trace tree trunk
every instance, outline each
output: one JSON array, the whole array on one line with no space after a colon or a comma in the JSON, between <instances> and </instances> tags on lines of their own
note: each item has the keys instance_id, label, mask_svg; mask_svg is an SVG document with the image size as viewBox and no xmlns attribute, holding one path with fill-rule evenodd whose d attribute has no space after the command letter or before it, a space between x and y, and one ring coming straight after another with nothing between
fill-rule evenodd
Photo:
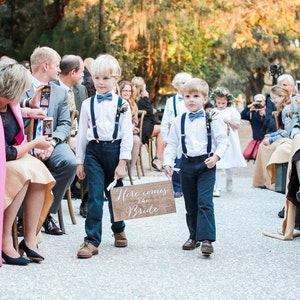
<instances>
[{"instance_id":1,"label":"tree trunk","mask_svg":"<svg viewBox=\"0 0 300 300\"><path fill-rule=\"evenodd\" d=\"M107 45L105 29L105 0L100 0L99 3L99 33L100 51L102 53L106 53L107 51Z\"/></svg>"}]
</instances>

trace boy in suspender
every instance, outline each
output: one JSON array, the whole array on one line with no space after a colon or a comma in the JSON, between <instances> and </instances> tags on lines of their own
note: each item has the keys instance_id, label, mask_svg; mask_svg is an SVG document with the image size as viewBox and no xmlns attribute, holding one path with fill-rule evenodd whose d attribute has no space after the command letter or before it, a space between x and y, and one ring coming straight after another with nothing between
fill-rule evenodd
<instances>
[{"instance_id":1,"label":"boy in suspender","mask_svg":"<svg viewBox=\"0 0 300 300\"><path fill-rule=\"evenodd\" d=\"M184 83L193 78L190 74L184 72L180 72L175 75L172 81L173 87L177 90L177 94L167 99L161 123L161 132L163 136L166 145L170 127L172 123L177 116L182 114L187 111L186 107L184 103L181 90ZM182 191L179 172L174 172L172 177L172 181L174 193L174 198L178 198L182 197ZM181 160L178 158L176 158L175 163L175 167L178 168L180 167Z\"/></svg>"},{"instance_id":2,"label":"boy in suspender","mask_svg":"<svg viewBox=\"0 0 300 300\"><path fill-rule=\"evenodd\" d=\"M104 192L105 192L108 202L115 242L114 243L115 247L127 247L127 239L125 233L125 225L124 221L114 222L110 193L107 190L108 185L116 179L117 181L116 186L123 186L121 178L125 175L126 160L131 160L131 151L133 143L131 116L131 112L128 103L113 92L114 86L121 74L121 70L118 61L111 55L106 54L98 56L91 67L91 71L97 94L83 101L80 116L76 148L77 177L82 181L87 175L88 189L89 190L87 216L85 226L86 236L82 245L77 254L77 258L89 258L98 253L98 246L100 245L102 236L102 223Z\"/></svg>"},{"instance_id":3,"label":"boy in suspender","mask_svg":"<svg viewBox=\"0 0 300 300\"><path fill-rule=\"evenodd\" d=\"M228 146L226 131L221 121L205 112L203 107L204 103L208 97L209 87L205 81L198 78L194 78L185 83L182 89L184 101L188 111L175 119L171 126L167 145L164 153L165 173L172 177L174 163L178 150L182 153L181 174L182 189L185 203L186 213L186 220L189 231L189 238L183 245L183 250L192 250L199 246L202 241L201 250L203 255L208 255L212 254L214 250L212 244L216 238L213 198L213 192L215 180L216 162L221 159Z\"/></svg>"}]
</instances>

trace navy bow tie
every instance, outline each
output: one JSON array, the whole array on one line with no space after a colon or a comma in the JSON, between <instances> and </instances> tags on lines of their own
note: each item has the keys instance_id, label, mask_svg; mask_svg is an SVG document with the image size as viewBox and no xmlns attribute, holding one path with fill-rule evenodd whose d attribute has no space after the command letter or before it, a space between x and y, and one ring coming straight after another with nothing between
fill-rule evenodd
<instances>
[{"instance_id":1,"label":"navy bow tie","mask_svg":"<svg viewBox=\"0 0 300 300\"><path fill-rule=\"evenodd\" d=\"M112 93L110 93L103 95L99 95L98 93L97 98L98 103L100 103L105 100L111 101L112 99Z\"/></svg>"},{"instance_id":2,"label":"navy bow tie","mask_svg":"<svg viewBox=\"0 0 300 300\"><path fill-rule=\"evenodd\" d=\"M189 113L189 117L191 121L193 121L197 118L202 117L204 117L204 113L201 109L199 112L195 113Z\"/></svg>"}]
</instances>

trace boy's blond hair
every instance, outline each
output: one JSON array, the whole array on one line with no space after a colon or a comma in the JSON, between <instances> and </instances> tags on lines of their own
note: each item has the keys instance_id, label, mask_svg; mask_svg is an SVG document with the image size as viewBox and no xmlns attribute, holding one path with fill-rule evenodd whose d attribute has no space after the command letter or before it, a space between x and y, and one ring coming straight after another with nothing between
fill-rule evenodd
<instances>
[{"instance_id":1,"label":"boy's blond hair","mask_svg":"<svg viewBox=\"0 0 300 300\"><path fill-rule=\"evenodd\" d=\"M33 52L30 57L30 63L32 72L34 72L46 61L47 61L51 62L57 58L60 60L61 60L61 58L59 54L54 49L44 46L46 47L37 47Z\"/></svg>"},{"instance_id":2,"label":"boy's blond hair","mask_svg":"<svg viewBox=\"0 0 300 300\"><path fill-rule=\"evenodd\" d=\"M193 78L192 77L190 74L189 74L185 72L179 72L181 73L177 73L174 77L172 81L172 86L176 88L177 88L177 84L180 83L185 83Z\"/></svg>"},{"instance_id":3,"label":"boy's blond hair","mask_svg":"<svg viewBox=\"0 0 300 300\"><path fill-rule=\"evenodd\" d=\"M198 93L202 94L205 97L207 97L209 92L209 86L206 81L203 80L199 78L192 78L184 84L182 89L183 95L183 96L188 93Z\"/></svg>"},{"instance_id":4,"label":"boy's blond hair","mask_svg":"<svg viewBox=\"0 0 300 300\"><path fill-rule=\"evenodd\" d=\"M107 54L104 54L100 55L95 59L91 65L91 72L92 76L102 76L115 77L119 78L121 75L121 68L116 58L111 55Z\"/></svg>"}]
</instances>

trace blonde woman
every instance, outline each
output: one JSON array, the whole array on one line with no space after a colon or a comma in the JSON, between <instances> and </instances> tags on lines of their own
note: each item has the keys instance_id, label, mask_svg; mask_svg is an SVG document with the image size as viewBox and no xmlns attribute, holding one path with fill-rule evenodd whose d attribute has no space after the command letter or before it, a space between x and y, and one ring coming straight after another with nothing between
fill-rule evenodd
<instances>
[{"instance_id":1,"label":"blonde woman","mask_svg":"<svg viewBox=\"0 0 300 300\"><path fill-rule=\"evenodd\" d=\"M278 113L276 122L278 125L277 131L270 134L266 134L259 147L255 165L253 184L254 187L264 187L273 190L275 189L276 171L276 164L285 163L289 161L292 147L292 141L288 136L287 129L291 121L291 103L289 91L285 88L275 84L271 89L270 93L271 99L275 106Z\"/></svg>"},{"instance_id":2,"label":"blonde woman","mask_svg":"<svg viewBox=\"0 0 300 300\"><path fill-rule=\"evenodd\" d=\"M146 86L143 77L134 77L131 82L135 87L137 91L136 99L139 110L144 110L147 112L144 118L143 124L142 135L141 139L143 144L148 143L150 137L156 137L155 142L155 157L153 158L152 165L155 170L162 172L163 170L163 163L164 143L163 136L160 129L160 125L156 124L154 116L153 109L152 105L149 99L149 95L146 90Z\"/></svg>"},{"instance_id":3,"label":"blonde woman","mask_svg":"<svg viewBox=\"0 0 300 300\"><path fill-rule=\"evenodd\" d=\"M41 228L42 223L46 216L53 199L51 190L55 183L55 181L51 174L42 162L29 154L32 149L41 149L46 150L51 147L51 143L42 136L27 143L24 133L23 121L19 104L22 94L30 87L31 81L31 74L24 66L11 59L6 59L0 61L0 113L3 124L5 136L6 166L6 177L4 201L3 231L2 248L2 257L7 264L16 265L27 265L30 261L37 262L44 260L42 256L37 253L36 236L37 231ZM19 245L20 254L14 249L11 239L11 228L19 209L23 203L23 210L25 233L24 238ZM27 258L21 256L25 251Z\"/></svg>"},{"instance_id":4,"label":"blonde woman","mask_svg":"<svg viewBox=\"0 0 300 300\"><path fill-rule=\"evenodd\" d=\"M132 156L130 164L130 168L133 181L137 177L133 175L135 170L135 166L138 158L141 142L140 135L139 137L138 118L138 108L136 103L134 99L134 88L131 82L127 81L123 81L119 83L120 95L123 99L127 100L130 106L131 111L132 115L132 119L133 141L133 145L131 154Z\"/></svg>"}]
</instances>

